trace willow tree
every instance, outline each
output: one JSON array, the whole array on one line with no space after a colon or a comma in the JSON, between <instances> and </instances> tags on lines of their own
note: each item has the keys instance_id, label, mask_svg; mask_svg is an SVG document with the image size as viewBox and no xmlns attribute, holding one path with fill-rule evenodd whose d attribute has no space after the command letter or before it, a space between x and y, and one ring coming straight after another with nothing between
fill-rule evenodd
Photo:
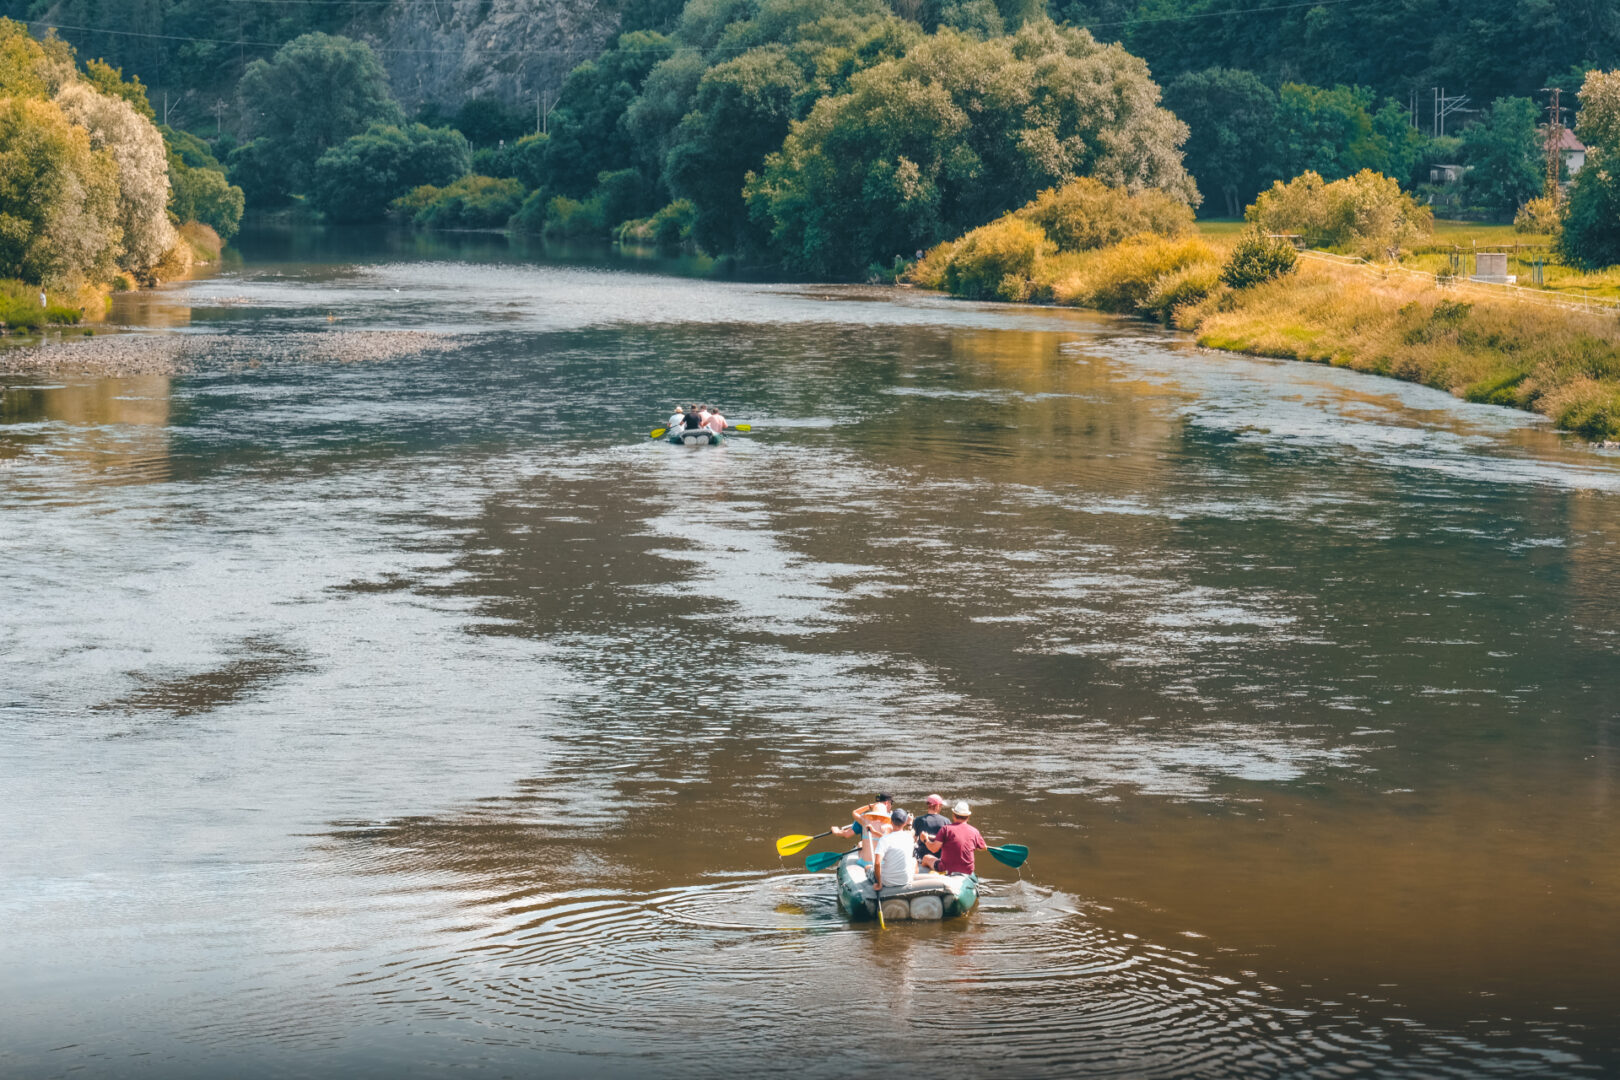
<instances>
[{"instance_id":1,"label":"willow tree","mask_svg":"<svg viewBox=\"0 0 1620 1080\"><path fill-rule=\"evenodd\" d=\"M1102 46L1085 30L1059 26L1045 19L1028 23L1016 35L983 41L945 29L896 58L854 74L845 93L821 98L803 120L794 122L780 151L767 157L762 174L750 175L745 192L752 215L768 225L775 249L791 265L818 276L849 277L868 265L959 235L1032 199L1039 191L1084 175L1134 192L1154 187L1192 205L1199 197L1179 151L1188 129L1159 104L1159 91L1143 62L1117 45Z\"/></svg>"},{"instance_id":2,"label":"willow tree","mask_svg":"<svg viewBox=\"0 0 1620 1080\"><path fill-rule=\"evenodd\" d=\"M167 149L159 130L126 100L105 95L82 83L66 86L57 96L56 103L68 119L88 132L92 147L106 152L116 164L119 191L117 220L122 233L119 267L145 280L178 240L167 213L170 196Z\"/></svg>"}]
</instances>

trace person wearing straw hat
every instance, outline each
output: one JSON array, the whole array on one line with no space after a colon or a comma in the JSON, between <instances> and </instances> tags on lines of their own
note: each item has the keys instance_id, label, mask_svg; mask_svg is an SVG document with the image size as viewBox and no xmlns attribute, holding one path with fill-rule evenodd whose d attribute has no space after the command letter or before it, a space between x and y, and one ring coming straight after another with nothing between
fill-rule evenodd
<instances>
[{"instance_id":1,"label":"person wearing straw hat","mask_svg":"<svg viewBox=\"0 0 1620 1080\"><path fill-rule=\"evenodd\" d=\"M964 800L960 800L951 807L952 823L940 829L936 841L938 845L938 872L946 874L975 874L974 853L978 850L987 850L988 846L979 831L969 821L972 807Z\"/></svg>"}]
</instances>

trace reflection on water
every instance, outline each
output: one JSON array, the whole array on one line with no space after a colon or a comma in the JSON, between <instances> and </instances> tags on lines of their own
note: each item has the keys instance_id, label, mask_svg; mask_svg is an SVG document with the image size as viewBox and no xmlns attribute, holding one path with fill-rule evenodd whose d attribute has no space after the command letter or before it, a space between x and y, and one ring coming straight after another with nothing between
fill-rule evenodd
<instances>
[{"instance_id":1,"label":"reflection on water","mask_svg":"<svg viewBox=\"0 0 1620 1080\"><path fill-rule=\"evenodd\" d=\"M1212 356L1130 323L890 291L683 281L588 265L522 265L499 240L280 235L223 276L142 295L154 322L205 329L221 360L182 378L14 382L0 401L0 555L8 569L0 783L9 793L0 898L5 1073L431 1075L450 1070L677 1075L789 1067L812 1076L922 1066L941 1074L1196 1076L1602 1074L1620 1068L1613 977L1620 856L1613 804L1620 466L1564 444L1537 419L1331 369ZM967 920L875 930L839 918L830 882L772 854L776 835L819 831L876 788L969 797L988 836L1033 848L1021 875L989 863L982 909ZM714 398L757 430L717 448L676 448L644 438L675 400ZM374 364L332 364L349 333L426 329L460 348L400 345ZM277 364L243 365L243 349L274 351Z\"/></svg>"}]
</instances>

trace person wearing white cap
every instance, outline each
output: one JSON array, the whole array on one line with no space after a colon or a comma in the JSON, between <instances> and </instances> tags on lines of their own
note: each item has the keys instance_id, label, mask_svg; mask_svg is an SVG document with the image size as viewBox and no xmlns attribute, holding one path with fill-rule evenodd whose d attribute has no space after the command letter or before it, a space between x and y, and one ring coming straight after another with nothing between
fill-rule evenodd
<instances>
[{"instance_id":1,"label":"person wearing white cap","mask_svg":"<svg viewBox=\"0 0 1620 1080\"><path fill-rule=\"evenodd\" d=\"M959 801L951 808L952 822L938 832L938 871L945 874L973 874L975 870L974 853L978 850L986 850L988 846L979 831L969 821L972 807L965 801Z\"/></svg>"}]
</instances>

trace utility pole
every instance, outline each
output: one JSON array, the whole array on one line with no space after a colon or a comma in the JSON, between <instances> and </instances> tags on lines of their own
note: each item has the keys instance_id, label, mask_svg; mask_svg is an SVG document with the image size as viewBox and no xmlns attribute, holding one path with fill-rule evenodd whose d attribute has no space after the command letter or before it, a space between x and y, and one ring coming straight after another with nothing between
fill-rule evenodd
<instances>
[{"instance_id":1,"label":"utility pole","mask_svg":"<svg viewBox=\"0 0 1620 1080\"><path fill-rule=\"evenodd\" d=\"M1561 88L1542 88L1551 95L1548 107L1549 115L1546 144L1546 165L1545 196L1557 202L1561 199L1562 190L1560 185L1561 163L1564 127L1562 121Z\"/></svg>"},{"instance_id":2,"label":"utility pole","mask_svg":"<svg viewBox=\"0 0 1620 1080\"><path fill-rule=\"evenodd\" d=\"M1444 88L1434 87L1433 132L1435 137L1445 136L1445 118L1455 112L1470 112L1475 111L1466 107L1471 99L1466 95L1446 96Z\"/></svg>"},{"instance_id":3,"label":"utility pole","mask_svg":"<svg viewBox=\"0 0 1620 1080\"><path fill-rule=\"evenodd\" d=\"M222 134L222 115L225 108L226 104L223 98L217 99L213 109L216 115L216 141Z\"/></svg>"}]
</instances>

